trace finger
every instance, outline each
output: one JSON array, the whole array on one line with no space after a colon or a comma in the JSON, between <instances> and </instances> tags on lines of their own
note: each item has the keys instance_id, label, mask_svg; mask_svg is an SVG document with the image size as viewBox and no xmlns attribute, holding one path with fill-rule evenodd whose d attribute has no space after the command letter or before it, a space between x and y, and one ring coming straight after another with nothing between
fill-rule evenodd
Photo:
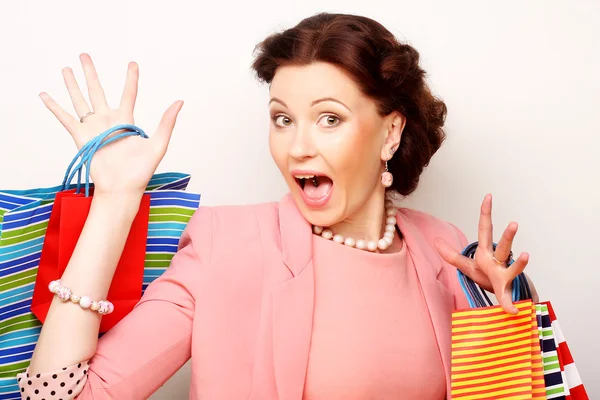
<instances>
[{"instance_id":1,"label":"finger","mask_svg":"<svg viewBox=\"0 0 600 400\"><path fill-rule=\"evenodd\" d=\"M442 238L436 238L433 242L435 249L446 262L454 266L466 275L473 279L473 275L475 267L473 261L469 258L464 256L457 251L451 246Z\"/></svg>"},{"instance_id":2,"label":"finger","mask_svg":"<svg viewBox=\"0 0 600 400\"><path fill-rule=\"evenodd\" d=\"M96 111L108 108L104 92L100 83L98 76L91 58L88 54L82 53L80 57L85 76L88 89L88 93L93 110Z\"/></svg>"},{"instance_id":3,"label":"finger","mask_svg":"<svg viewBox=\"0 0 600 400\"><path fill-rule=\"evenodd\" d=\"M55 116L59 121L67 130L74 137L75 128L78 122L72 115L67 112L61 107L45 92L40 93L40 97L46 106Z\"/></svg>"},{"instance_id":4,"label":"finger","mask_svg":"<svg viewBox=\"0 0 600 400\"><path fill-rule=\"evenodd\" d=\"M481 206L479 223L478 232L478 238L479 246L487 250L492 251L493 235L493 230L491 214L492 208L492 198L491 194L487 194L484 199Z\"/></svg>"},{"instance_id":5,"label":"finger","mask_svg":"<svg viewBox=\"0 0 600 400\"><path fill-rule=\"evenodd\" d=\"M512 301L512 287L507 287L500 295L496 294L497 299L499 304L506 312L513 315L517 314L519 310L514 305Z\"/></svg>"},{"instance_id":6,"label":"finger","mask_svg":"<svg viewBox=\"0 0 600 400\"><path fill-rule=\"evenodd\" d=\"M513 244L513 241L518 229L518 223L514 222L510 223L503 233L502 237L498 243L494 253L495 258L500 261L508 261Z\"/></svg>"},{"instance_id":7,"label":"finger","mask_svg":"<svg viewBox=\"0 0 600 400\"><path fill-rule=\"evenodd\" d=\"M87 114L87 113L91 111L89 106L82 93L71 68L66 67L62 70L63 78L74 107L75 111L80 118Z\"/></svg>"},{"instance_id":8,"label":"finger","mask_svg":"<svg viewBox=\"0 0 600 400\"><path fill-rule=\"evenodd\" d=\"M524 270L528 264L529 260L529 253L521 253L517 259L510 267L506 269L508 275L508 279L511 281L524 271Z\"/></svg>"},{"instance_id":9,"label":"finger","mask_svg":"<svg viewBox=\"0 0 600 400\"><path fill-rule=\"evenodd\" d=\"M137 95L138 91L139 69L138 65L134 62L130 62L128 66L127 75L125 84L121 100L120 108L130 113L133 113L135 105Z\"/></svg>"},{"instance_id":10,"label":"finger","mask_svg":"<svg viewBox=\"0 0 600 400\"><path fill-rule=\"evenodd\" d=\"M176 121L178 114L181 109L183 105L183 101L179 100L172 104L165 112L162 117L156 132L153 138L158 145L158 147L161 157L166 153Z\"/></svg>"}]
</instances>

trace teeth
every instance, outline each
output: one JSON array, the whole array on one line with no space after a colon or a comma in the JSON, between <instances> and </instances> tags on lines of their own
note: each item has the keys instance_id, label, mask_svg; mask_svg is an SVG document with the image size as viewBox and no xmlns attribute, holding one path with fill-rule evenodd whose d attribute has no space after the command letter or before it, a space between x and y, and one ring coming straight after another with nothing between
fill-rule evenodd
<instances>
[{"instance_id":1,"label":"teeth","mask_svg":"<svg viewBox=\"0 0 600 400\"><path fill-rule=\"evenodd\" d=\"M317 187L319 186L318 177L315 175L294 175L295 178L299 180L302 187L304 188L306 183L306 182L310 181L314 185L312 186Z\"/></svg>"}]
</instances>

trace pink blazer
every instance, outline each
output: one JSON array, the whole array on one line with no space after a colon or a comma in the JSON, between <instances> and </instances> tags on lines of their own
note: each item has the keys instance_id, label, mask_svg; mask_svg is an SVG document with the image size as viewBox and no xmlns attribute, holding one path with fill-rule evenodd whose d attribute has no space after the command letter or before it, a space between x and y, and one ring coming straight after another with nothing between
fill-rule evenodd
<instances>
[{"instance_id":1,"label":"pink blazer","mask_svg":"<svg viewBox=\"0 0 600 400\"><path fill-rule=\"evenodd\" d=\"M288 194L281 202L247 206L201 207L191 220L169 269L147 289L145 296L130 314L99 341L97 353L92 359L88 380L78 399L144 399L155 391L191 357L192 367L191 399L270 399L301 400L311 339L314 285L311 241L311 229ZM469 307L457 281L455 268L442 260L432 246L433 238L440 236L460 250L467 244L465 236L452 225L424 213L408 209L399 209L397 221L417 269L446 373L447 393L450 393L450 350L452 309Z\"/></svg>"}]
</instances>

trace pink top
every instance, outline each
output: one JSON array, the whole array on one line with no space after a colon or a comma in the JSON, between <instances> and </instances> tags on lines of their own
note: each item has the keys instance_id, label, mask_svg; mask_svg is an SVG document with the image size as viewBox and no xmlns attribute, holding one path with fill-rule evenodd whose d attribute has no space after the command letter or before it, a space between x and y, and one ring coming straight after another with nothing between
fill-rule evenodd
<instances>
[{"instance_id":1,"label":"pink top","mask_svg":"<svg viewBox=\"0 0 600 400\"><path fill-rule=\"evenodd\" d=\"M304 396L304 400L425 399L436 400L445 399L446 386L443 365L423 295L412 260L404 245L398 253L380 254L355 249L315 236L313 242L315 269L315 305L313 326Z\"/></svg>"}]
</instances>

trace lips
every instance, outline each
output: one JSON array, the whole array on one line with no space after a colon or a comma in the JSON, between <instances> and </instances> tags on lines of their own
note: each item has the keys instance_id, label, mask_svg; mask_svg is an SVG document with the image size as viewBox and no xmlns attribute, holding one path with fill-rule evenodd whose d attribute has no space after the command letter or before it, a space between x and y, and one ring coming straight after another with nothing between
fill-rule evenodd
<instances>
[{"instance_id":1,"label":"lips","mask_svg":"<svg viewBox=\"0 0 600 400\"><path fill-rule=\"evenodd\" d=\"M312 208L320 208L325 206L331 197L333 190L333 180L326 175L317 171L294 170L292 174L299 187L301 196L306 205Z\"/></svg>"}]
</instances>

